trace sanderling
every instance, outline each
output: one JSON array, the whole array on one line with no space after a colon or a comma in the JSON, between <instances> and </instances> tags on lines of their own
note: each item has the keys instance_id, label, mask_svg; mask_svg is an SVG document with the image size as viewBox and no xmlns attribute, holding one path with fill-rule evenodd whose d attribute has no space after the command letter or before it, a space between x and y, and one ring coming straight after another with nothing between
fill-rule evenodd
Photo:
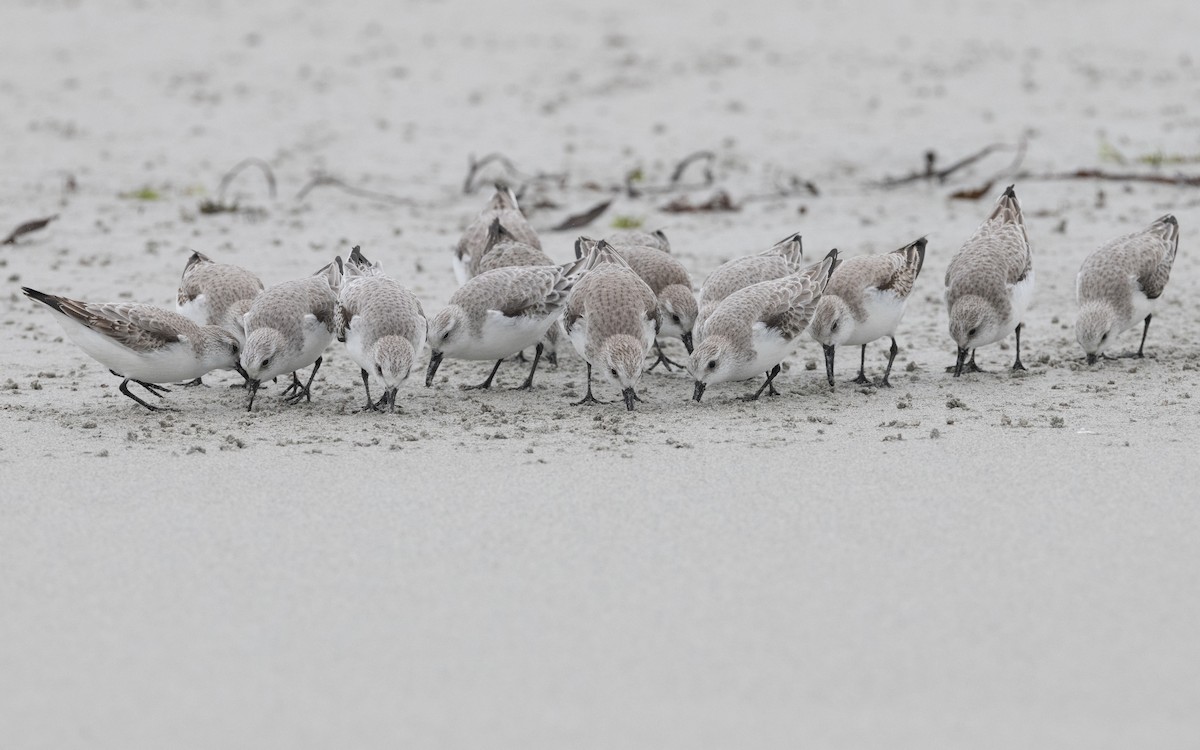
<instances>
[{"instance_id":1,"label":"sanderling","mask_svg":"<svg viewBox=\"0 0 1200 750\"><path fill-rule=\"evenodd\" d=\"M956 378L961 374L965 365L971 373L981 371L975 363L975 349L1001 340L1013 329L1016 335L1016 356L1012 370L1025 370L1020 358L1020 339L1024 316L1032 301L1034 290L1034 274L1031 251L1020 205L1013 187L1009 186L1001 196L991 214L950 261L945 279L950 334L957 346L957 360L952 369Z\"/></svg>"},{"instance_id":2,"label":"sanderling","mask_svg":"<svg viewBox=\"0 0 1200 750\"><path fill-rule=\"evenodd\" d=\"M260 279L253 273L236 265L216 263L200 252L193 251L184 268L177 296L176 311L199 325L217 325L230 332L244 345L245 337L242 319L253 299L264 287ZM201 379L197 378L183 385L201 385Z\"/></svg>"},{"instance_id":3,"label":"sanderling","mask_svg":"<svg viewBox=\"0 0 1200 750\"><path fill-rule=\"evenodd\" d=\"M479 273L498 268L526 266L551 266L555 264L540 248L519 240L502 225L501 221L498 217L492 221L484 251L479 261ZM542 340L543 355L551 365L557 365L558 327L551 324ZM525 361L523 352L519 354L521 361Z\"/></svg>"},{"instance_id":4,"label":"sanderling","mask_svg":"<svg viewBox=\"0 0 1200 750\"><path fill-rule=\"evenodd\" d=\"M356 245L348 259L335 311L335 329L338 340L344 343L352 359L359 365L367 399L364 410L377 410L386 403L390 411L394 411L398 387L408 378L415 359L424 347L427 334L427 322L419 301L413 293L383 272L379 264L369 262ZM368 380L372 373L383 381L385 393L377 403L372 400Z\"/></svg>"},{"instance_id":5,"label":"sanderling","mask_svg":"<svg viewBox=\"0 0 1200 750\"><path fill-rule=\"evenodd\" d=\"M259 294L244 317L244 326L247 337L241 356L241 364L249 379L250 394L247 410L251 410L256 393L262 381L287 373L293 373L293 393L288 399L289 403L297 403L302 397L311 401L310 387L322 362L322 353L333 339L335 311L343 269L341 257L307 278L284 282L268 288ZM300 385L295 372L313 364L313 368L306 385Z\"/></svg>"},{"instance_id":6,"label":"sanderling","mask_svg":"<svg viewBox=\"0 0 1200 750\"><path fill-rule=\"evenodd\" d=\"M587 365L587 394L576 405L590 402L601 403L592 395L591 380L593 364L601 369L607 379L621 391L627 409L632 410L637 399L636 390L643 368L643 361L654 345L659 326L658 300L648 285L607 242L603 240L590 249L584 260L587 269L571 293L563 319L564 331Z\"/></svg>"},{"instance_id":7,"label":"sanderling","mask_svg":"<svg viewBox=\"0 0 1200 750\"><path fill-rule=\"evenodd\" d=\"M1076 290L1080 313L1076 325L1076 336L1086 355L1089 364L1093 364L1120 333L1144 321L1141 343L1134 356L1141 358L1148 329L1154 310L1167 282L1178 249L1179 229L1174 215L1164 215L1144 230L1114 239L1090 255L1084 262L1077 278Z\"/></svg>"},{"instance_id":8,"label":"sanderling","mask_svg":"<svg viewBox=\"0 0 1200 750\"><path fill-rule=\"evenodd\" d=\"M731 260L720 266L707 277L698 294L698 311L693 330L694 334L698 334L704 321L724 299L734 292L760 282L778 279L801 271L803 254L801 236L794 234L760 253ZM700 343L697 336L695 343Z\"/></svg>"},{"instance_id":9,"label":"sanderling","mask_svg":"<svg viewBox=\"0 0 1200 750\"><path fill-rule=\"evenodd\" d=\"M885 374L878 385L890 387L889 376L898 348L894 334L905 311L906 304L923 264L927 240L922 238L897 250L882 255L853 257L838 263L816 309L809 327L810 335L824 347L828 383L834 386L834 356L837 345L861 346L860 369L854 383L867 384L871 382L865 375L866 345L886 335L892 340Z\"/></svg>"},{"instance_id":10,"label":"sanderling","mask_svg":"<svg viewBox=\"0 0 1200 750\"><path fill-rule=\"evenodd\" d=\"M697 304L688 271L678 259L653 247L641 245L628 245L617 247L608 244L648 286L656 296L660 324L658 333L659 337L667 336L680 338L689 354L693 350L692 333L697 313ZM656 338L654 346L658 354L657 360L651 365L650 370L661 363L669 372L671 365L683 366L666 358ZM581 237L576 244L576 255L581 258L596 244L587 238Z\"/></svg>"},{"instance_id":11,"label":"sanderling","mask_svg":"<svg viewBox=\"0 0 1200 750\"><path fill-rule=\"evenodd\" d=\"M636 246L649 247L669 253L671 250L669 241L664 231L660 229L653 232L646 232L639 230L620 230L609 235L605 239L610 245L618 249L630 246Z\"/></svg>"},{"instance_id":12,"label":"sanderling","mask_svg":"<svg viewBox=\"0 0 1200 750\"><path fill-rule=\"evenodd\" d=\"M835 248L821 261L800 272L778 279L760 282L734 292L724 299L705 321L700 341L692 355L690 369L695 382L693 400L700 401L707 386L721 382L748 379L765 372L767 381L748 400L757 400L766 388L775 396L773 381L780 371L782 362L794 349L798 338L806 329L827 284L838 256Z\"/></svg>"},{"instance_id":13,"label":"sanderling","mask_svg":"<svg viewBox=\"0 0 1200 750\"><path fill-rule=\"evenodd\" d=\"M198 377L215 369L234 369L238 360L239 342L231 333L218 326L200 326L180 314L148 305L132 303L89 303L47 294L23 286L24 295L49 306L70 339L86 353L123 379L119 391L152 412L159 408L144 401L129 391L128 382L135 382L160 399L169 389L157 384Z\"/></svg>"},{"instance_id":14,"label":"sanderling","mask_svg":"<svg viewBox=\"0 0 1200 750\"><path fill-rule=\"evenodd\" d=\"M460 285L480 272L479 263L487 245L491 224L497 218L515 239L540 249L540 241L518 206L515 194L505 185L497 183L494 194L487 206L471 223L464 232L455 250L454 267L456 276Z\"/></svg>"},{"instance_id":15,"label":"sanderling","mask_svg":"<svg viewBox=\"0 0 1200 750\"><path fill-rule=\"evenodd\" d=\"M531 346L536 346L533 363L527 378L518 389L530 389L543 349L542 338L562 313L568 294L578 278L583 264L577 261L563 266L524 266L492 269L472 278L452 295L447 306L430 320L428 340L432 353L426 376L426 387L431 386L442 359L446 357L473 360L497 360L486 380L470 389L489 389L503 359Z\"/></svg>"}]
</instances>

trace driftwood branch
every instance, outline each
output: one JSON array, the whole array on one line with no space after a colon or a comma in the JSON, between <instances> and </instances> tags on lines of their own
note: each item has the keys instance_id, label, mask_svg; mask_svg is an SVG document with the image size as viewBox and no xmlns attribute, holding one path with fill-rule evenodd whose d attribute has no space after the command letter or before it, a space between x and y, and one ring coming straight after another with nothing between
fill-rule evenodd
<instances>
[{"instance_id":1,"label":"driftwood branch","mask_svg":"<svg viewBox=\"0 0 1200 750\"><path fill-rule=\"evenodd\" d=\"M667 185L640 185L634 184L642 178L642 169L635 169L625 173L624 190L629 197L636 198L645 195L657 195L709 188L714 184L715 178L712 169L712 165L716 157L713 151L697 151L682 158L673 169ZM698 182L684 183L682 179L691 165L697 163L705 163L702 177Z\"/></svg>"},{"instance_id":2,"label":"driftwood branch","mask_svg":"<svg viewBox=\"0 0 1200 750\"><path fill-rule=\"evenodd\" d=\"M50 223L58 218L57 214L47 217L28 221L19 225L2 241L0 241L0 245L14 245L17 239L24 235L41 230Z\"/></svg>"},{"instance_id":3,"label":"driftwood branch","mask_svg":"<svg viewBox=\"0 0 1200 750\"><path fill-rule=\"evenodd\" d=\"M881 187L890 188L922 181L935 181L942 184L953 174L970 166L996 152L1014 148L1007 144L991 144L961 159L942 169L936 169L937 154L933 150L925 153L925 169L921 172L914 172L900 178L886 178L878 183Z\"/></svg>"},{"instance_id":4,"label":"driftwood branch","mask_svg":"<svg viewBox=\"0 0 1200 750\"><path fill-rule=\"evenodd\" d=\"M739 211L741 206L735 203L726 191L719 190L703 203L692 203L686 196L682 196L672 201L658 210L669 213L693 213L732 212Z\"/></svg>"},{"instance_id":5,"label":"driftwood branch","mask_svg":"<svg viewBox=\"0 0 1200 750\"><path fill-rule=\"evenodd\" d=\"M587 226L604 213L611 205L614 200L610 200L602 202L583 212L568 217L557 225L552 227L551 231L562 231L580 228Z\"/></svg>"},{"instance_id":6,"label":"driftwood branch","mask_svg":"<svg viewBox=\"0 0 1200 750\"><path fill-rule=\"evenodd\" d=\"M1008 177L1016 176L1024 159L1027 149L1027 139L1023 137L1018 144L1016 155L1010 165L990 178L978 188L970 189L962 189L951 194L948 198L956 200L977 200L991 193L995 184L1004 180Z\"/></svg>"},{"instance_id":7,"label":"driftwood branch","mask_svg":"<svg viewBox=\"0 0 1200 750\"><path fill-rule=\"evenodd\" d=\"M568 176L567 172L557 173L539 172L531 174L525 173L518 169L512 160L500 153L493 152L477 160L472 154L468 158L468 172L463 185L463 194L472 194L479 186L477 180L479 172L485 167L493 163L500 164L509 178L507 182L511 183L517 193L523 193L526 186L531 183L548 182L556 183L560 188L565 187Z\"/></svg>"},{"instance_id":8,"label":"driftwood branch","mask_svg":"<svg viewBox=\"0 0 1200 750\"><path fill-rule=\"evenodd\" d=\"M271 167L266 161L255 157L251 157L243 160L230 169L222 178L217 190L216 204L223 205L226 190L233 181L241 172L250 167L257 167L263 174L267 182L270 199L275 199L277 193L275 176Z\"/></svg>"},{"instance_id":9,"label":"driftwood branch","mask_svg":"<svg viewBox=\"0 0 1200 750\"><path fill-rule=\"evenodd\" d=\"M1040 174L1024 173L1018 175L1020 179L1034 181L1085 180L1093 180L1123 182L1136 182L1183 187L1200 187L1200 176L1192 176L1180 174L1173 176L1149 174L1127 173L1116 173L1098 169L1081 168L1072 172Z\"/></svg>"}]
</instances>

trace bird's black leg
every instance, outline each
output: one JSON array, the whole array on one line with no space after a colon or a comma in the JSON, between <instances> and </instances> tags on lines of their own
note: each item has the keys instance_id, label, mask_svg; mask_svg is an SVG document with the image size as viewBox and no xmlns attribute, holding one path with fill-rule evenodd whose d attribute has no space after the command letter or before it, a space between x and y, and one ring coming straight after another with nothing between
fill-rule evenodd
<instances>
[{"instance_id":1,"label":"bird's black leg","mask_svg":"<svg viewBox=\"0 0 1200 750\"><path fill-rule=\"evenodd\" d=\"M889 351L889 357L885 373L882 380L878 385L882 387L892 387L889 381L890 373L894 360L898 352L898 346L894 337L891 337L891 345Z\"/></svg>"},{"instance_id":2,"label":"bird's black leg","mask_svg":"<svg viewBox=\"0 0 1200 750\"><path fill-rule=\"evenodd\" d=\"M292 382L281 394L282 397L288 397L294 394L298 394L303 388L303 384L298 377L296 372L292 372Z\"/></svg>"},{"instance_id":3,"label":"bird's black leg","mask_svg":"<svg viewBox=\"0 0 1200 750\"><path fill-rule=\"evenodd\" d=\"M656 361L647 369L647 373L653 370L661 363L667 372L671 372L671 367L674 366L683 369L682 365L668 358L663 351L660 345L656 338L655 344L655 348L658 354Z\"/></svg>"},{"instance_id":4,"label":"bird's black leg","mask_svg":"<svg viewBox=\"0 0 1200 750\"><path fill-rule=\"evenodd\" d=\"M177 384L180 387L188 387L203 386L204 384L201 377L198 377L186 382Z\"/></svg>"},{"instance_id":5,"label":"bird's black leg","mask_svg":"<svg viewBox=\"0 0 1200 750\"><path fill-rule=\"evenodd\" d=\"M366 369L360 368L362 381L363 382L366 394L366 405L359 411L374 411L378 410L378 405L373 400L370 395L369 382L368 384L369 375Z\"/></svg>"},{"instance_id":6,"label":"bird's black leg","mask_svg":"<svg viewBox=\"0 0 1200 750\"><path fill-rule=\"evenodd\" d=\"M974 373L982 373L986 372L975 363L975 354L976 350L972 348L970 358L966 366L968 371Z\"/></svg>"},{"instance_id":7,"label":"bird's black leg","mask_svg":"<svg viewBox=\"0 0 1200 750\"><path fill-rule=\"evenodd\" d=\"M146 402L137 396L131 393L127 386L131 379L125 378L119 387L120 392L144 407L151 411L158 411L160 407L156 407Z\"/></svg>"},{"instance_id":8,"label":"bird's black leg","mask_svg":"<svg viewBox=\"0 0 1200 750\"><path fill-rule=\"evenodd\" d=\"M463 386L463 390L489 389L501 363L504 361L501 359L496 361L495 365L486 380L479 384L471 386Z\"/></svg>"},{"instance_id":9,"label":"bird's black leg","mask_svg":"<svg viewBox=\"0 0 1200 750\"><path fill-rule=\"evenodd\" d=\"M529 373L526 379L516 390L530 390L533 383L533 378L544 349L543 343L539 342L536 346L534 359Z\"/></svg>"},{"instance_id":10,"label":"bird's black leg","mask_svg":"<svg viewBox=\"0 0 1200 750\"><path fill-rule=\"evenodd\" d=\"M781 370L781 366L777 364L772 370L766 373L767 377L766 381L753 395L744 397L743 400L748 401L756 401L761 395L763 391L773 387L773 380ZM779 395L777 392L772 395Z\"/></svg>"},{"instance_id":11,"label":"bird's black leg","mask_svg":"<svg viewBox=\"0 0 1200 750\"><path fill-rule=\"evenodd\" d=\"M1019 370L1023 371L1027 369L1022 363L1020 359L1020 341L1021 331L1023 324L1018 324L1015 331L1016 337L1016 357L1012 369L1015 371Z\"/></svg>"},{"instance_id":12,"label":"bird's black leg","mask_svg":"<svg viewBox=\"0 0 1200 750\"><path fill-rule=\"evenodd\" d=\"M1136 358L1144 358L1144 345L1148 331L1152 316L1152 314L1148 314L1144 321L1144 326L1142 339L1136 354Z\"/></svg>"},{"instance_id":13,"label":"bird's black leg","mask_svg":"<svg viewBox=\"0 0 1200 750\"><path fill-rule=\"evenodd\" d=\"M311 403L311 395L310 388L323 361L323 357L318 357L314 364L313 369L306 384L302 385L294 394L286 400L292 404L298 403L302 397Z\"/></svg>"},{"instance_id":14,"label":"bird's black leg","mask_svg":"<svg viewBox=\"0 0 1200 750\"><path fill-rule=\"evenodd\" d=\"M865 360L866 346L865 344L861 346L860 363L860 369L856 377L852 382L855 384L863 385L871 383L870 379L865 375Z\"/></svg>"},{"instance_id":15,"label":"bird's black leg","mask_svg":"<svg viewBox=\"0 0 1200 750\"><path fill-rule=\"evenodd\" d=\"M572 402L571 405L576 406L588 403L604 404L608 402L598 400L592 395L591 382L592 367L589 362L587 365L587 391L584 398L577 402Z\"/></svg>"},{"instance_id":16,"label":"bird's black leg","mask_svg":"<svg viewBox=\"0 0 1200 750\"><path fill-rule=\"evenodd\" d=\"M162 393L169 393L170 389L157 384L131 379L131 380L144 388L153 395L163 399Z\"/></svg>"}]
</instances>

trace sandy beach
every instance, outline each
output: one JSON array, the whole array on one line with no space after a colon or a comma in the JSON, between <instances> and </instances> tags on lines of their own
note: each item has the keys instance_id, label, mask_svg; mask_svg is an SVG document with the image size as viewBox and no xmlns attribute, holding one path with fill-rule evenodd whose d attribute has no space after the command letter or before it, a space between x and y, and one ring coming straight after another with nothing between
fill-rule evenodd
<instances>
[{"instance_id":1,"label":"sandy beach","mask_svg":"<svg viewBox=\"0 0 1200 750\"><path fill-rule=\"evenodd\" d=\"M0 250L6 289L0 301L0 745L13 748L509 747L1192 748L1200 744L1197 452L1200 382L1200 189L1143 180L1200 174L1200 68L1193 37L1200 11L1173 3L868 3L851 11L844 4L536 3L520 6L437 3L11 3L0 13L0 236L28 219L58 217ZM624 224L665 230L697 286L720 263L801 232L807 258L886 252L928 235L927 259L900 329L892 389L853 386L858 353L839 349L836 389L827 387L821 346L805 337L777 382L783 395L745 404L757 381L716 385L696 404L687 373L649 373L634 413L604 384L605 406L571 407L584 392L584 364L567 345L530 392L515 392L527 366L505 363L490 392L460 390L486 377L488 364L445 360L431 389L415 376L400 391L396 414L362 414L359 369L335 341L306 403L288 407L269 384L249 414L233 373L211 373L204 388L175 388L153 415L118 393L119 380L75 347L20 286L92 301L136 300L171 307L190 249L255 270L268 285L308 274L359 244L436 313L455 289L451 249L500 176L523 182L525 208L550 257L565 263L580 232L599 237ZM1012 341L978 350L983 373L955 379L942 286L947 264L1007 184L1017 183L1033 247L1038 289L1021 343L1027 373L1011 373ZM1147 357L1086 366L1075 338L1075 273L1093 249L1171 212L1182 227L1179 255L1146 343ZM930 149L943 169L993 143L1003 147L941 180L879 184L923 169ZM250 156L270 164L278 192L250 168L218 195L222 175ZM672 200L700 204L725 190L738 211L673 212ZM611 206L586 229L552 231L564 219L612 198ZM516 170L490 164L464 193L470 158L501 152ZM681 158L711 150L681 181L695 188L664 190ZM1130 180L1051 179L1080 169L1136 177ZM882 375L887 341L868 347L867 373ZM1141 327L1123 334L1117 351L1136 350ZM205 214L201 203L221 199L238 210ZM986 187L977 201L949 196Z\"/></svg>"}]
</instances>

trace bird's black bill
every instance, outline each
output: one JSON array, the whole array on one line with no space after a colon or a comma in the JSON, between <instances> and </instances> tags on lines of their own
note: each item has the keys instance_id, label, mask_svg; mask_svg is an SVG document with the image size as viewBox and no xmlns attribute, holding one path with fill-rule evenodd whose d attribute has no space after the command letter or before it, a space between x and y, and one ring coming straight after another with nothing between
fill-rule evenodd
<instances>
[{"instance_id":1,"label":"bird's black bill","mask_svg":"<svg viewBox=\"0 0 1200 750\"><path fill-rule=\"evenodd\" d=\"M439 367L443 357L442 352L433 352L430 361L427 371L425 382L426 388L431 386L437 370Z\"/></svg>"},{"instance_id":2,"label":"bird's black bill","mask_svg":"<svg viewBox=\"0 0 1200 750\"><path fill-rule=\"evenodd\" d=\"M696 380L694 388L693 401L700 402L704 393L706 388L706 384Z\"/></svg>"},{"instance_id":3,"label":"bird's black bill","mask_svg":"<svg viewBox=\"0 0 1200 750\"><path fill-rule=\"evenodd\" d=\"M691 331L686 333L682 334L681 339L688 353L691 354L693 351L693 340Z\"/></svg>"},{"instance_id":4,"label":"bird's black bill","mask_svg":"<svg viewBox=\"0 0 1200 750\"><path fill-rule=\"evenodd\" d=\"M831 345L823 346L824 352L828 383L833 388L835 384L834 375L835 347Z\"/></svg>"},{"instance_id":5,"label":"bird's black bill","mask_svg":"<svg viewBox=\"0 0 1200 750\"><path fill-rule=\"evenodd\" d=\"M622 393L627 410L632 412L634 409L634 404L637 399L636 393L632 387L624 389Z\"/></svg>"},{"instance_id":6,"label":"bird's black bill","mask_svg":"<svg viewBox=\"0 0 1200 750\"><path fill-rule=\"evenodd\" d=\"M964 348L960 348L958 351L956 364L955 368L954 377L959 377L961 374L968 354L968 350Z\"/></svg>"},{"instance_id":7,"label":"bird's black bill","mask_svg":"<svg viewBox=\"0 0 1200 750\"><path fill-rule=\"evenodd\" d=\"M256 379L248 379L247 384L250 393L248 402L247 411L252 411L253 402L261 383Z\"/></svg>"},{"instance_id":8,"label":"bird's black bill","mask_svg":"<svg viewBox=\"0 0 1200 750\"><path fill-rule=\"evenodd\" d=\"M1097 355L1093 353L1089 353L1086 357L1087 365L1093 365L1097 360Z\"/></svg>"}]
</instances>

